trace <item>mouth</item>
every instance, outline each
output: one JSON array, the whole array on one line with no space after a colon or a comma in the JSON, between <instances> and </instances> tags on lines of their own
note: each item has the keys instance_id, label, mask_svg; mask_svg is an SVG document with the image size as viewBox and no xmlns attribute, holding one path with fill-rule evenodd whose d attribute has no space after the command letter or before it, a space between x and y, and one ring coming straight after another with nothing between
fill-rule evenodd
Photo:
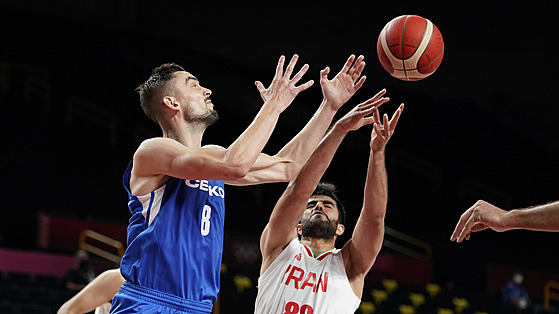
<instances>
[{"instance_id":1,"label":"mouth","mask_svg":"<svg viewBox=\"0 0 559 314\"><path fill-rule=\"evenodd\" d=\"M320 211L316 211L310 216L313 217L317 215L321 215L327 218L328 218L325 213L324 213Z\"/></svg>"}]
</instances>

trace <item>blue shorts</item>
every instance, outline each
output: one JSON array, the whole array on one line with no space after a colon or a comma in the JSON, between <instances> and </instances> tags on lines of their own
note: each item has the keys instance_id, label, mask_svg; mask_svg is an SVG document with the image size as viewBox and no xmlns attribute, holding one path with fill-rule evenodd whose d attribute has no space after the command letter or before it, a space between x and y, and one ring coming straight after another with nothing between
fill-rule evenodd
<instances>
[{"instance_id":1,"label":"blue shorts","mask_svg":"<svg viewBox=\"0 0 559 314\"><path fill-rule=\"evenodd\" d=\"M114 297L112 301L111 314L124 313L150 313L173 314L210 314L214 305L207 303L184 299L170 294L139 286L135 284L125 281L118 292Z\"/></svg>"}]
</instances>

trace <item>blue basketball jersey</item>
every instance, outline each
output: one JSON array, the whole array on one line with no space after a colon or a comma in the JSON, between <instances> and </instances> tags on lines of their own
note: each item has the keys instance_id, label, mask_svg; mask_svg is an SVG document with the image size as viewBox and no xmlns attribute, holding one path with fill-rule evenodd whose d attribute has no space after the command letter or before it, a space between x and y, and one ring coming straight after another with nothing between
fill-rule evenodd
<instances>
[{"instance_id":1,"label":"blue basketball jersey","mask_svg":"<svg viewBox=\"0 0 559 314\"><path fill-rule=\"evenodd\" d=\"M132 161L124 176L124 185L129 195L128 205L132 215L129 222L127 241L128 246L121 263L121 272L125 279L137 285L180 297L188 300L202 302L211 305L215 302L219 291L219 279L223 247L224 209L224 182L211 180L188 180L172 178L162 187L146 195L138 196L132 194L129 186Z\"/></svg>"}]
</instances>

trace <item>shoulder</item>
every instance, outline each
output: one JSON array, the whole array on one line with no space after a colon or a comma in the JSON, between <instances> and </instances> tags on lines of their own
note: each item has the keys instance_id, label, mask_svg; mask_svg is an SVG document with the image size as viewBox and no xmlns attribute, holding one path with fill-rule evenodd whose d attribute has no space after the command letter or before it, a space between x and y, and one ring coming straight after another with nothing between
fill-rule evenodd
<instances>
[{"instance_id":1,"label":"shoulder","mask_svg":"<svg viewBox=\"0 0 559 314\"><path fill-rule=\"evenodd\" d=\"M140 153L147 150L151 150L160 148L161 146L172 145L182 145L177 141L173 139L161 137L154 137L156 138L152 138L144 140L139 146L136 152L136 153L140 152Z\"/></svg>"},{"instance_id":2,"label":"shoulder","mask_svg":"<svg viewBox=\"0 0 559 314\"><path fill-rule=\"evenodd\" d=\"M186 146L174 139L161 137L156 137L145 140L141 143L134 154L134 162L145 160L151 163L154 159L157 160L170 156L180 155L189 149Z\"/></svg>"},{"instance_id":3,"label":"shoulder","mask_svg":"<svg viewBox=\"0 0 559 314\"><path fill-rule=\"evenodd\" d=\"M166 144L169 139L161 138L162 137L158 137L156 138L152 138L142 141L136 150L133 156L135 161L136 160L142 157L150 154L164 145Z\"/></svg>"},{"instance_id":4,"label":"shoulder","mask_svg":"<svg viewBox=\"0 0 559 314\"><path fill-rule=\"evenodd\" d=\"M177 150L187 150L189 151L202 149L208 151L210 150L223 151L227 149L223 147L218 145L205 145L199 148L185 146L185 145L174 139L161 137L156 137L145 140L141 143L136 151L135 155L149 154L155 152L161 153L163 149L164 151L169 150L173 151Z\"/></svg>"},{"instance_id":5,"label":"shoulder","mask_svg":"<svg viewBox=\"0 0 559 314\"><path fill-rule=\"evenodd\" d=\"M220 150L225 150L227 149L223 147L218 145L213 144L210 144L202 146L202 148L208 148Z\"/></svg>"},{"instance_id":6,"label":"shoulder","mask_svg":"<svg viewBox=\"0 0 559 314\"><path fill-rule=\"evenodd\" d=\"M301 244L298 238L295 238L287 244L280 252L280 254L284 254L301 253L299 252L304 253L305 250L309 250L302 244Z\"/></svg>"},{"instance_id":7,"label":"shoulder","mask_svg":"<svg viewBox=\"0 0 559 314\"><path fill-rule=\"evenodd\" d=\"M299 242L298 238L295 238L286 245L274 250L267 253L263 253L263 259L271 263L276 260L289 258L285 256L290 256L294 254L303 253L305 246Z\"/></svg>"}]
</instances>

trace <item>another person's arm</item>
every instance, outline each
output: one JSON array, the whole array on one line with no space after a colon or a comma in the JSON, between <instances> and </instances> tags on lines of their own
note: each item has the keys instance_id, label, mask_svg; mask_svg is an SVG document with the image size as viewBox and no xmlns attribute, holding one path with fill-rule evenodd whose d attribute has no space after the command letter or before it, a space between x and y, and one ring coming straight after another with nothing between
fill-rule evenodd
<instances>
[{"instance_id":1,"label":"another person's arm","mask_svg":"<svg viewBox=\"0 0 559 314\"><path fill-rule=\"evenodd\" d=\"M469 240L471 233L487 229L491 229L498 232L502 232L515 229L522 229L538 231L551 231L555 232L559 231L559 201L532 207L507 211L500 208L485 201L480 200L462 214L450 239L452 241L462 242L464 239Z\"/></svg>"},{"instance_id":2,"label":"another person's arm","mask_svg":"<svg viewBox=\"0 0 559 314\"><path fill-rule=\"evenodd\" d=\"M120 275L120 269L113 269L103 272L73 297L62 305L56 314L76 314L87 313L94 310L97 307L105 303L110 301L119 290L121 286L124 282L124 278Z\"/></svg>"}]
</instances>

